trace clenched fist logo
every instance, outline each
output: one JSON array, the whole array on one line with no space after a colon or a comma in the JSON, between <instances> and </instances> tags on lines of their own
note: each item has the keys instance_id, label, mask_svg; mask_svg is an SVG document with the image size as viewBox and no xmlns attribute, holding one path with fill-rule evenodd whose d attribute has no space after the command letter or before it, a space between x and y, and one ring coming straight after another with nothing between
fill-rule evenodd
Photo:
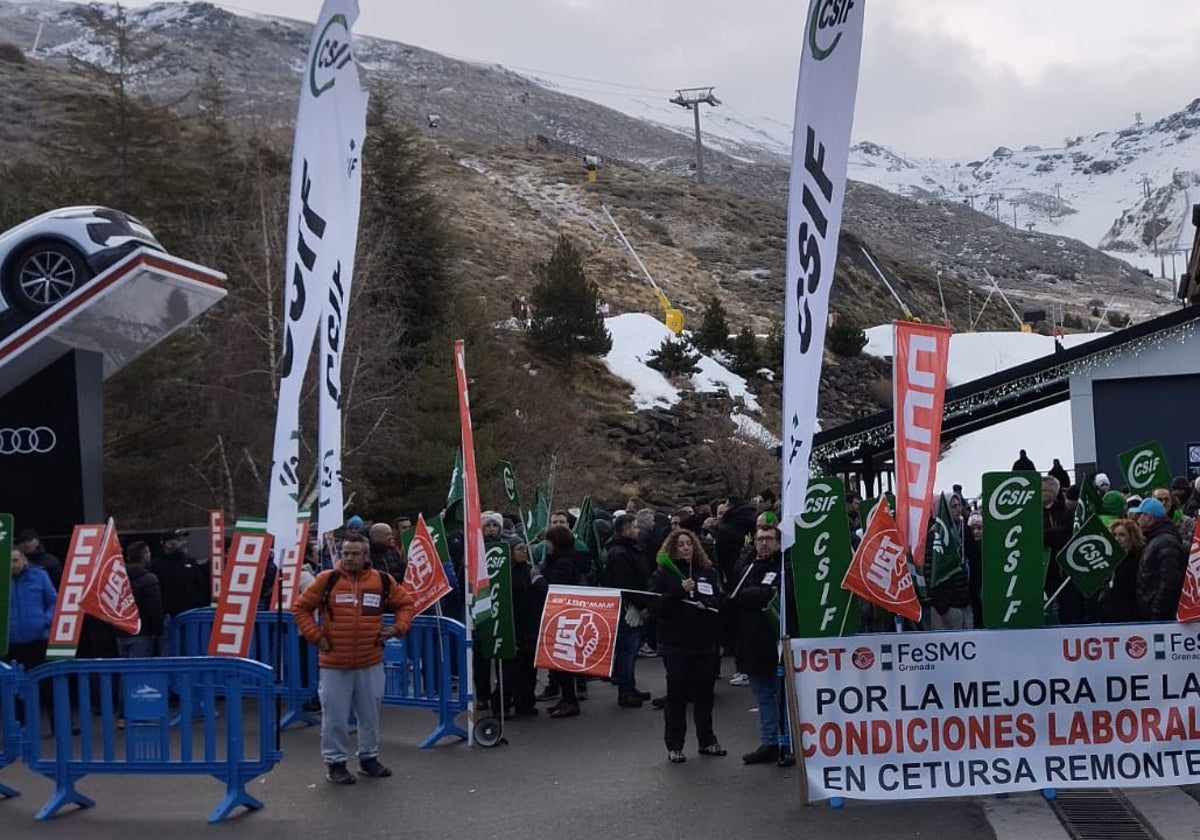
<instances>
[{"instance_id":1,"label":"clenched fist logo","mask_svg":"<svg viewBox=\"0 0 1200 840\"><path fill-rule=\"evenodd\" d=\"M606 654L606 639L612 638L612 631L603 617L587 609L567 609L556 616L550 654L553 659L562 664L564 670L584 673Z\"/></svg>"},{"instance_id":2,"label":"clenched fist logo","mask_svg":"<svg viewBox=\"0 0 1200 840\"><path fill-rule=\"evenodd\" d=\"M413 547L417 550L410 550L405 582L409 584L410 588L416 591L423 591L429 583L433 573L432 565L428 556L422 548L417 548L414 542Z\"/></svg>"},{"instance_id":3,"label":"clenched fist logo","mask_svg":"<svg viewBox=\"0 0 1200 840\"><path fill-rule=\"evenodd\" d=\"M581 664L587 663L596 652L600 645L601 633L596 623L594 614L588 613L583 616L576 637L576 644L578 651L577 661Z\"/></svg>"}]
</instances>

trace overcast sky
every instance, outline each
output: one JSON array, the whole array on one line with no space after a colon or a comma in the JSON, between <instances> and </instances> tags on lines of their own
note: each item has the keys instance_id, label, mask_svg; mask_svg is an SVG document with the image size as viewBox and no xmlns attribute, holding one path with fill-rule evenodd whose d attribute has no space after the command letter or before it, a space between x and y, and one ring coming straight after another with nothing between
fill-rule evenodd
<instances>
[{"instance_id":1,"label":"overcast sky","mask_svg":"<svg viewBox=\"0 0 1200 840\"><path fill-rule=\"evenodd\" d=\"M1181 109L1200 95L1200 0L967 0L868 0L854 135L913 154L978 157L999 146L1058 145L1066 135L1121 128L1132 123L1139 110L1148 122ZM717 96L738 116L768 115L790 124L806 4L798 0L359 0L361 13L355 32L388 38L459 57L536 71L557 81L564 91L586 96L589 90L653 89L669 98L674 88L713 85ZM237 0L218 4L234 11L252 11L315 20L321 0Z\"/></svg>"}]
</instances>

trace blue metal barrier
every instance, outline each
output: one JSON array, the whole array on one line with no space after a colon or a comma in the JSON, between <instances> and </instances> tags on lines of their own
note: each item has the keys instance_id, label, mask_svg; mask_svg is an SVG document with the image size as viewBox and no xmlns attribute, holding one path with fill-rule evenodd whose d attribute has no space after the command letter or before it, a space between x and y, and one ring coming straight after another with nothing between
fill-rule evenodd
<instances>
[{"instance_id":1,"label":"blue metal barrier","mask_svg":"<svg viewBox=\"0 0 1200 840\"><path fill-rule=\"evenodd\" d=\"M226 784L226 794L208 819L210 823L222 820L240 805L258 811L264 805L246 792L246 784L271 769L283 756L275 747L275 690L273 671L264 664L242 659L208 656L82 660L46 664L26 672L22 690L26 708L37 709L39 692L45 686L52 696L53 738L42 741L40 715L28 715L22 753L29 769L54 781L57 789L36 816L40 821L53 817L67 803L89 808L95 803L75 789L75 784L88 774L182 774L211 775ZM172 689L179 692L179 727L174 731L169 703ZM257 746L242 742L247 719L258 732ZM76 701L78 735L72 734L72 699ZM218 696L224 696L222 715L217 714ZM124 732L118 732L118 719L124 714Z\"/></svg>"},{"instance_id":2,"label":"blue metal barrier","mask_svg":"<svg viewBox=\"0 0 1200 840\"><path fill-rule=\"evenodd\" d=\"M277 662L277 653L280 637L283 641L282 671L280 688L284 709L281 719L281 727L286 728L296 722L318 725L320 716L304 711L304 703L316 696L318 683L317 650L304 642L291 614L285 611L280 617L276 613L263 611L256 614L248 658L274 668ZM169 651L173 656L206 656L215 611L211 607L185 611L169 621Z\"/></svg>"},{"instance_id":3,"label":"blue metal barrier","mask_svg":"<svg viewBox=\"0 0 1200 840\"><path fill-rule=\"evenodd\" d=\"M0 770L14 762L20 754L20 728L16 715L16 702L21 673L19 669L0 661ZM0 797L6 798L19 796L19 791L0 783Z\"/></svg>"},{"instance_id":4,"label":"blue metal barrier","mask_svg":"<svg viewBox=\"0 0 1200 840\"><path fill-rule=\"evenodd\" d=\"M384 647L385 686L383 704L387 706L430 709L438 714L438 726L419 744L422 749L431 747L444 737L451 736L466 740L469 734L455 723L456 716L468 708L473 699L466 690L471 644L465 626L460 622L442 617L421 615L415 618L407 637L389 640Z\"/></svg>"},{"instance_id":5,"label":"blue metal barrier","mask_svg":"<svg viewBox=\"0 0 1200 840\"><path fill-rule=\"evenodd\" d=\"M460 622L443 617L422 614L414 619L409 635L403 639L389 641L385 651L386 684L383 702L385 706L428 709L438 713L438 725L419 745L427 749L448 735L468 739L467 731L455 725L454 718L468 708L473 699L467 692L465 675L470 664L470 643L465 626ZM319 681L316 648L303 642L291 614L283 613L283 675L280 690L286 708L280 722L284 728L295 722L318 724L319 716L303 711L303 704L316 694ZM183 612L169 622L170 652L178 656L196 656L206 654L214 613L210 607ZM249 658L273 667L276 661L276 646L280 637L277 615L272 612L261 612L256 617ZM383 620L385 627L393 622L392 614L384 614ZM203 705L197 701L193 708L198 709Z\"/></svg>"}]
</instances>

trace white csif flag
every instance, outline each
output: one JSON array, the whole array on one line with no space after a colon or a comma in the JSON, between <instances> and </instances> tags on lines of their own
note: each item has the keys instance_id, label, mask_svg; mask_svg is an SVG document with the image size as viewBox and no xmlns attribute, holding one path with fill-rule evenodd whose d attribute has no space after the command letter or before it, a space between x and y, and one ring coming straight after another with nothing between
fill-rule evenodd
<instances>
[{"instance_id":1,"label":"white csif flag","mask_svg":"<svg viewBox=\"0 0 1200 840\"><path fill-rule=\"evenodd\" d=\"M829 299L836 260L861 49L865 0L810 0L798 79L789 188L785 294L782 478L782 537L784 549L793 545L795 518L804 511L814 432Z\"/></svg>"},{"instance_id":2,"label":"white csif flag","mask_svg":"<svg viewBox=\"0 0 1200 840\"><path fill-rule=\"evenodd\" d=\"M302 79L293 152L284 301L284 332L276 427L268 509L268 530L282 546L294 537L300 487L299 440L299 402L304 377L317 329L322 329L319 420L320 492L318 526L321 534L342 525L340 370L359 216L361 184L361 151L365 133L367 94L361 84L353 54L351 28L358 16L358 0L326 0L316 23Z\"/></svg>"}]
</instances>

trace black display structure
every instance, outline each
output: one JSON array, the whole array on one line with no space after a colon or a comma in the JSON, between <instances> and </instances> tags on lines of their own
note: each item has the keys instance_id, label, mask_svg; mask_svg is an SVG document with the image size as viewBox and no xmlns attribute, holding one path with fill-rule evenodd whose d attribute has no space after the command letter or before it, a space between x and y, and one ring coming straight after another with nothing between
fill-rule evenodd
<instances>
[{"instance_id":1,"label":"black display structure","mask_svg":"<svg viewBox=\"0 0 1200 840\"><path fill-rule=\"evenodd\" d=\"M84 285L56 305L30 319L10 310L0 320L0 511L13 513L17 530L30 527L57 548L80 523L104 523L107 513L104 502L104 381L220 301L226 294L224 274L160 252L144 249L135 252Z\"/></svg>"},{"instance_id":2,"label":"black display structure","mask_svg":"<svg viewBox=\"0 0 1200 840\"><path fill-rule=\"evenodd\" d=\"M75 524L103 519L103 394L102 357L96 353L74 350L48 366L0 399L0 510L13 513L18 528L30 526L47 535L68 535Z\"/></svg>"}]
</instances>

